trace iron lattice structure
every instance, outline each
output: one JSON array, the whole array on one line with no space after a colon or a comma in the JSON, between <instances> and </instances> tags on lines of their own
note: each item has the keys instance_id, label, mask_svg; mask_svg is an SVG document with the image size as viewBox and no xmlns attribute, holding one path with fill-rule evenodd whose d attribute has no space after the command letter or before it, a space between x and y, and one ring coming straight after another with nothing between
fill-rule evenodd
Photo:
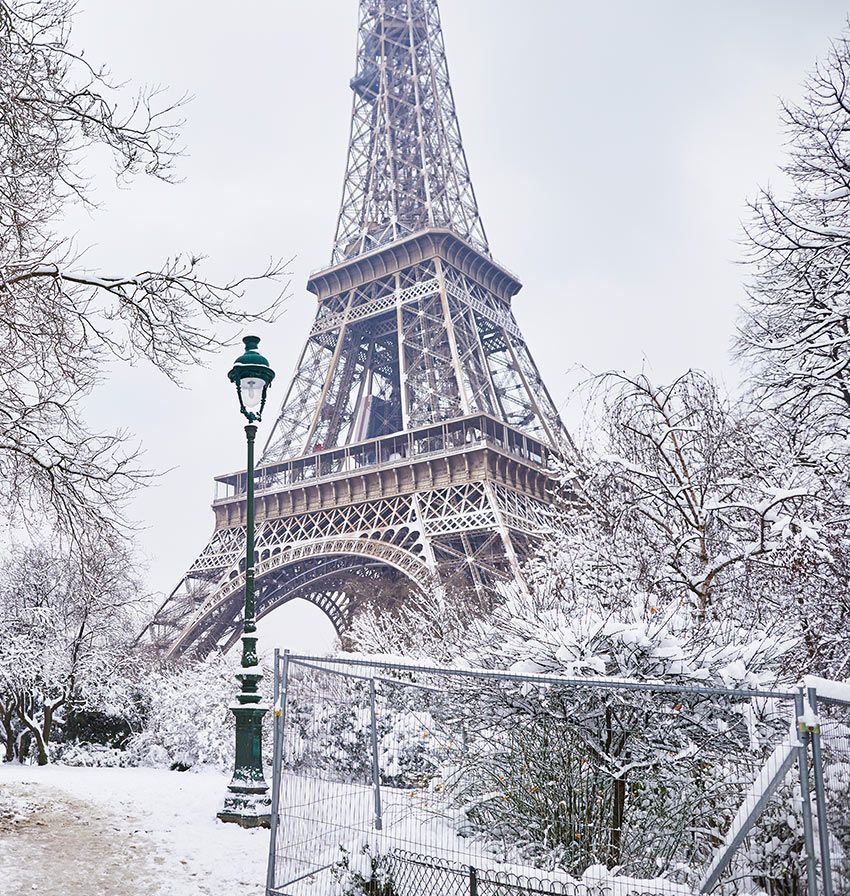
<instances>
[{"instance_id":1,"label":"iron lattice structure","mask_svg":"<svg viewBox=\"0 0 850 896\"><path fill-rule=\"evenodd\" d=\"M468 170L450 84L436 0L361 1L356 76L350 81L354 96L348 163L332 261L341 262L354 255L428 227L448 227L487 256L489 249Z\"/></svg>"},{"instance_id":2,"label":"iron lattice structure","mask_svg":"<svg viewBox=\"0 0 850 896\"><path fill-rule=\"evenodd\" d=\"M258 618L296 596L318 604L342 633L362 600L393 602L417 588L441 582L486 593L496 581L518 577L521 560L545 522L551 456L563 445L566 434L513 315L511 304L521 282L492 259L469 175L450 87L436 0L361 0L352 122L346 177L331 265L310 278L307 287L318 299L316 316L256 472ZM157 614L149 631L174 656L193 646L202 652L234 642L238 636L244 575L245 473L217 477L216 528L211 541Z\"/></svg>"}]
</instances>

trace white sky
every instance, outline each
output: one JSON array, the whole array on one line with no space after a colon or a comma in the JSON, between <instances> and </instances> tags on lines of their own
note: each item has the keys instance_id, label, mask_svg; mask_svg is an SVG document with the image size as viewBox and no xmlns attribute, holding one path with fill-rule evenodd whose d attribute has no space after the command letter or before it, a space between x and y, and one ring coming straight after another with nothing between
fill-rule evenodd
<instances>
[{"instance_id":1,"label":"white sky","mask_svg":"<svg viewBox=\"0 0 850 896\"><path fill-rule=\"evenodd\" d=\"M525 283L514 304L515 314L555 400L565 403L578 365L597 371L646 367L662 381L691 366L707 369L733 386L738 376L727 357L745 272L736 264L740 217L757 184L776 179L783 152L777 97L798 98L803 75L844 26L848 7L832 0L738 0L575 3L564 0L441 0L450 72L470 169L494 256ZM225 2L80 0L74 38L91 62L107 62L116 77L190 93L179 186L140 181L130 190L116 190L107 177L94 179L101 210L93 216L72 213L69 223L91 266L113 271L144 269L183 249L210 256L209 272L222 278L262 268L269 256L292 257L292 297L279 324L261 329L262 349L278 373L270 404L280 402L316 306L304 287L309 272L327 264L338 210L347 145L357 17L357 0L302 0ZM238 352L234 348L189 374L181 391L147 369L120 370L90 399L90 418L95 425L132 430L146 450L146 464L167 474L132 503L152 589L169 592L204 545L212 529L212 477L244 466L244 437L226 372ZM321 623L319 611L298 618L295 648ZM258 306L268 294L257 288L247 298Z\"/></svg>"}]
</instances>

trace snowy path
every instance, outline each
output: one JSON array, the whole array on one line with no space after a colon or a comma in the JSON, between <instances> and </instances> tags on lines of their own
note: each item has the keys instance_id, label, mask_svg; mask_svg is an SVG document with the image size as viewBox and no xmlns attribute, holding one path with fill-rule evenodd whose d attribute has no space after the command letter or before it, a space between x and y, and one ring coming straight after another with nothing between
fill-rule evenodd
<instances>
[{"instance_id":1,"label":"snowy path","mask_svg":"<svg viewBox=\"0 0 850 896\"><path fill-rule=\"evenodd\" d=\"M192 774L148 769L87 769L56 766L41 768L4 764L0 766L0 896L16 896L34 891L47 896L122 896L133 891L158 896L218 896L233 892L257 896L263 892L268 839L268 831L247 831L214 820L227 783L225 776L213 773Z\"/></svg>"}]
</instances>

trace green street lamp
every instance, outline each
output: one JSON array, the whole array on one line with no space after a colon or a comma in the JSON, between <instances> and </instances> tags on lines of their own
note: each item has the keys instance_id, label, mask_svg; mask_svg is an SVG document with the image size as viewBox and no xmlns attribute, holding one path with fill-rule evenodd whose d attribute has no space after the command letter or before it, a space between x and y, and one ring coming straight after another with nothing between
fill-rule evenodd
<instances>
[{"instance_id":1,"label":"green street lamp","mask_svg":"<svg viewBox=\"0 0 850 896\"><path fill-rule=\"evenodd\" d=\"M268 362L257 350L260 340L257 336L243 337L245 350L228 373L229 380L235 384L241 412L248 421L245 429L247 444L246 550L244 617L242 643L241 670L236 676L241 685L236 704L231 707L236 719L236 747L234 773L226 794L223 808L216 816L223 821L237 823L244 827L270 827L270 804L269 789L264 777L262 763L262 721L268 707L262 705L258 685L262 676L258 666L254 584L254 441L266 400L267 391L275 375Z\"/></svg>"}]
</instances>

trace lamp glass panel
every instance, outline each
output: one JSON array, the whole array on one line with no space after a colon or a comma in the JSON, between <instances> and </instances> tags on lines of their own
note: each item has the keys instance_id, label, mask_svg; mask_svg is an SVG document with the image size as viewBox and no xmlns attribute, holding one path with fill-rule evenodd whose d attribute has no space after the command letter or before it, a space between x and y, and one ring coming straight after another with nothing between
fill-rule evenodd
<instances>
[{"instance_id":1,"label":"lamp glass panel","mask_svg":"<svg viewBox=\"0 0 850 896\"><path fill-rule=\"evenodd\" d=\"M253 377L249 377L241 380L241 391L243 403L246 410L253 411L259 408L261 403L264 384L262 379Z\"/></svg>"}]
</instances>

